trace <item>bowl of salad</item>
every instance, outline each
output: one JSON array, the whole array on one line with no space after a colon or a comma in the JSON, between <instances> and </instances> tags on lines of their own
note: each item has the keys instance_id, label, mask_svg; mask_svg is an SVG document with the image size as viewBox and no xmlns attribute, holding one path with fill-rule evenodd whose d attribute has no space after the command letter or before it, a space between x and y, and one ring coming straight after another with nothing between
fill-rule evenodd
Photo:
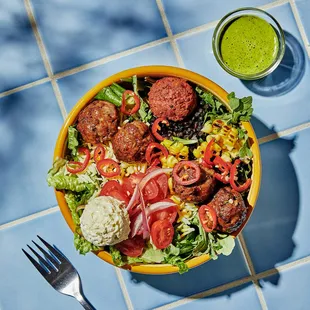
<instances>
[{"instance_id":1,"label":"bowl of salad","mask_svg":"<svg viewBox=\"0 0 310 310\"><path fill-rule=\"evenodd\" d=\"M205 77L184 69L166 66L146 66L126 70L109 77L96 85L81 98L69 114L60 132L55 148L53 165L46 176L49 186L54 187L58 203L65 220L74 233L74 244L80 255L92 252L110 264L139 273L154 274L182 273L222 254L229 255L233 250L236 238L248 220L255 206L259 191L261 175L261 163L258 143L250 121L253 110L251 97L237 98L233 92L229 94L219 86Z\"/></svg>"}]
</instances>

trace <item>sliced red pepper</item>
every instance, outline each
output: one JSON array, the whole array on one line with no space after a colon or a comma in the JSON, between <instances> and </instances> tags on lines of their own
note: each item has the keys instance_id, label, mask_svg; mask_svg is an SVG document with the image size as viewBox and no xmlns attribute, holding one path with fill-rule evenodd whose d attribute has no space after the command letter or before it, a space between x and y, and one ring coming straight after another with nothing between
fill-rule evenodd
<instances>
[{"instance_id":1,"label":"sliced red pepper","mask_svg":"<svg viewBox=\"0 0 310 310\"><path fill-rule=\"evenodd\" d=\"M94 153L94 159L96 163L105 158L105 147L104 149L103 145L98 145L95 150Z\"/></svg>"},{"instance_id":2,"label":"sliced red pepper","mask_svg":"<svg viewBox=\"0 0 310 310\"><path fill-rule=\"evenodd\" d=\"M96 163L96 165L98 170L101 175L105 177L112 177L120 175L120 171L121 172L119 164L115 161L111 159L103 159ZM106 167L106 169L105 170L102 168Z\"/></svg>"},{"instance_id":3,"label":"sliced red pepper","mask_svg":"<svg viewBox=\"0 0 310 310\"><path fill-rule=\"evenodd\" d=\"M215 151L212 148L215 141L215 140L213 137L210 142L208 144L205 151L203 161L210 167L212 167L214 164L212 160L211 160L214 155L215 155Z\"/></svg>"},{"instance_id":4,"label":"sliced red pepper","mask_svg":"<svg viewBox=\"0 0 310 310\"><path fill-rule=\"evenodd\" d=\"M237 159L232 166L230 172L230 184L233 189L239 192L242 192L246 190L250 187L252 181L250 180L252 179L247 179L245 183L241 185L237 184L235 178L237 178L237 168L241 161L240 159Z\"/></svg>"},{"instance_id":5,"label":"sliced red pepper","mask_svg":"<svg viewBox=\"0 0 310 310\"><path fill-rule=\"evenodd\" d=\"M216 228L217 224L217 214L215 210L210 204L207 205L203 205L200 207L198 212L199 214L200 221L203 227L206 232L211 232Z\"/></svg>"},{"instance_id":6,"label":"sliced red pepper","mask_svg":"<svg viewBox=\"0 0 310 310\"><path fill-rule=\"evenodd\" d=\"M140 108L140 99L134 92L130 90L127 90L123 93L122 98L122 103L120 111L124 114L127 115L132 115L136 113ZM128 109L129 104L128 103L128 97L132 97L134 100L134 106L130 109Z\"/></svg>"},{"instance_id":7,"label":"sliced red pepper","mask_svg":"<svg viewBox=\"0 0 310 310\"><path fill-rule=\"evenodd\" d=\"M146 160L148 164L151 164L153 159L159 155L161 151L165 157L168 157L168 152L166 148L160 144L155 142L151 142L148 146L146 150ZM152 153L155 148L160 150L160 152L156 153L156 155Z\"/></svg>"},{"instance_id":8,"label":"sliced red pepper","mask_svg":"<svg viewBox=\"0 0 310 310\"><path fill-rule=\"evenodd\" d=\"M167 125L168 127L169 125L169 121L164 118L157 118L154 122L152 126L152 129L151 129L154 136L157 140L162 141L165 139L165 138L161 136L158 132L161 128L159 124L162 123Z\"/></svg>"},{"instance_id":9,"label":"sliced red pepper","mask_svg":"<svg viewBox=\"0 0 310 310\"><path fill-rule=\"evenodd\" d=\"M79 155L81 153L86 155L84 162L69 161L67 167L66 167L69 172L73 174L75 174L81 172L86 169L90 159L90 153L88 149L84 147L80 147L78 150ZM73 166L75 167L70 167L69 165Z\"/></svg>"},{"instance_id":10,"label":"sliced red pepper","mask_svg":"<svg viewBox=\"0 0 310 310\"><path fill-rule=\"evenodd\" d=\"M229 184L230 183L230 179L228 175L230 171L231 165L231 163L227 162L224 161L220 156L216 156L213 162L214 164L218 166L218 169L223 173L215 173L214 176L215 178L225 184Z\"/></svg>"},{"instance_id":11,"label":"sliced red pepper","mask_svg":"<svg viewBox=\"0 0 310 310\"><path fill-rule=\"evenodd\" d=\"M190 185L196 183L200 178L201 174L201 170L199 166L195 163L192 161L182 161L180 162L174 166L173 173L173 177L176 182L181 185ZM191 172L192 169L194 173Z\"/></svg>"},{"instance_id":12,"label":"sliced red pepper","mask_svg":"<svg viewBox=\"0 0 310 310\"><path fill-rule=\"evenodd\" d=\"M150 167L156 167L161 164L161 163L158 157L157 157L153 159L150 165Z\"/></svg>"}]
</instances>

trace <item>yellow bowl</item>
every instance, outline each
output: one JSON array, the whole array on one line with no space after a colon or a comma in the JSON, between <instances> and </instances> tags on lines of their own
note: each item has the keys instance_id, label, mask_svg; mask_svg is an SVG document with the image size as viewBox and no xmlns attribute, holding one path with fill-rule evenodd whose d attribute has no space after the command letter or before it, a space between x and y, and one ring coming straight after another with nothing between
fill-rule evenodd
<instances>
[{"instance_id":1,"label":"yellow bowl","mask_svg":"<svg viewBox=\"0 0 310 310\"><path fill-rule=\"evenodd\" d=\"M156 77L173 76L182 78L200 86L211 92L224 103L228 104L227 92L219 86L210 80L196 73L184 69L167 66L145 66L126 70L111 76L99 83L87 92L77 103L71 111L62 127L56 143L54 154L54 159L64 156L67 146L67 139L68 127L75 123L78 114L89 101L103 88L121 79L135 75L143 77L145 76ZM254 208L259 192L261 176L261 162L258 142L254 131L250 123L247 122L243 124L248 133L250 139L251 149L253 153L253 163L252 184L248 196L249 210L247 219L234 235L237 236L245 225ZM123 268L139 273L150 274L166 274L178 272L178 268L168 264L139 264L124 266ZM70 211L64 198L64 192L55 190L56 197L61 211L67 223L73 232L76 229L72 219ZM202 256L191 259L186 262L190 269L210 260L209 255L202 255ZM107 251L101 251L96 253L98 257L113 265L112 257Z\"/></svg>"}]
</instances>

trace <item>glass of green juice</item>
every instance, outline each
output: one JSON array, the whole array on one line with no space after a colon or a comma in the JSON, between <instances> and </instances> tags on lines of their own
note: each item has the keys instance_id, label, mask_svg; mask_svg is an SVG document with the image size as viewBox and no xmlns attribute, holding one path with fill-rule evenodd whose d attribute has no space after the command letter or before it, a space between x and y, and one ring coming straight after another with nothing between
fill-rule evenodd
<instances>
[{"instance_id":1,"label":"glass of green juice","mask_svg":"<svg viewBox=\"0 0 310 310\"><path fill-rule=\"evenodd\" d=\"M215 57L222 68L232 75L244 80L254 80L263 78L275 70L280 63L284 55L285 49L285 40L284 33L280 25L273 16L262 10L254 8L241 8L228 14L221 19L214 30L212 46Z\"/></svg>"}]
</instances>

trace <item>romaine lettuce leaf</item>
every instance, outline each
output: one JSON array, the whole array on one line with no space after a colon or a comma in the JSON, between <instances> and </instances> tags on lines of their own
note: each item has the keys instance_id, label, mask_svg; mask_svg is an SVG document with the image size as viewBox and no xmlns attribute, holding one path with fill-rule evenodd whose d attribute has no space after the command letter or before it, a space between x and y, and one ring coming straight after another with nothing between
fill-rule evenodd
<instances>
[{"instance_id":1,"label":"romaine lettuce leaf","mask_svg":"<svg viewBox=\"0 0 310 310\"><path fill-rule=\"evenodd\" d=\"M69 126L68 131L68 149L72 150L71 151L72 156L75 157L77 154L77 148L79 144L78 139L78 132L76 128L72 126Z\"/></svg>"},{"instance_id":2,"label":"romaine lettuce leaf","mask_svg":"<svg viewBox=\"0 0 310 310\"><path fill-rule=\"evenodd\" d=\"M88 241L82 236L77 233L75 233L74 236L74 245L79 254L85 255L87 253L91 251L97 251L101 249L101 248L94 245Z\"/></svg>"},{"instance_id":3,"label":"romaine lettuce leaf","mask_svg":"<svg viewBox=\"0 0 310 310\"><path fill-rule=\"evenodd\" d=\"M123 257L120 251L113 246L109 246L109 251L112 257L113 261L114 265L120 267L126 264L123 260Z\"/></svg>"}]
</instances>

